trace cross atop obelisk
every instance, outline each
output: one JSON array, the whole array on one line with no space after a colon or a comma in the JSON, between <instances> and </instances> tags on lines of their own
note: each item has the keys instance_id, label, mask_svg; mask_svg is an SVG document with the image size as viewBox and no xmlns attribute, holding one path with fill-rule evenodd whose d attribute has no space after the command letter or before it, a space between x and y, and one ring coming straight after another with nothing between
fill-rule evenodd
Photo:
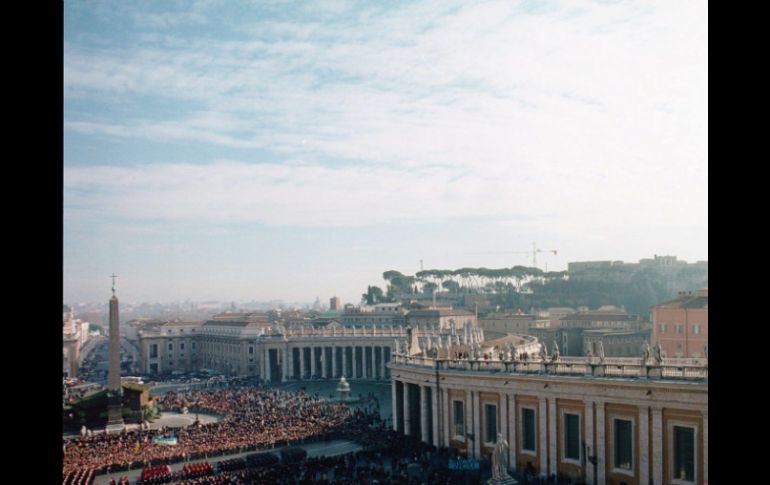
<instances>
[{"instance_id":1,"label":"cross atop obelisk","mask_svg":"<svg viewBox=\"0 0 770 485\"><path fill-rule=\"evenodd\" d=\"M112 291L114 297L115 295L115 278L119 277L113 273L110 277L112 278Z\"/></svg>"}]
</instances>

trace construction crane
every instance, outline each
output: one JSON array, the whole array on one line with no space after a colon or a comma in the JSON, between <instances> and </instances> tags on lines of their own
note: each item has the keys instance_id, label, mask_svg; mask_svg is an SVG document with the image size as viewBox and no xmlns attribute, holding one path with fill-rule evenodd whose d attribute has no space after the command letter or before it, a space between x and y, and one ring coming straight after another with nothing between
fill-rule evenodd
<instances>
[{"instance_id":1,"label":"construction crane","mask_svg":"<svg viewBox=\"0 0 770 485\"><path fill-rule=\"evenodd\" d=\"M480 254L531 254L533 267L537 268L537 253L551 253L557 256L557 250L546 250L538 248L535 242L532 243L533 248L532 251L501 251L483 252Z\"/></svg>"}]
</instances>

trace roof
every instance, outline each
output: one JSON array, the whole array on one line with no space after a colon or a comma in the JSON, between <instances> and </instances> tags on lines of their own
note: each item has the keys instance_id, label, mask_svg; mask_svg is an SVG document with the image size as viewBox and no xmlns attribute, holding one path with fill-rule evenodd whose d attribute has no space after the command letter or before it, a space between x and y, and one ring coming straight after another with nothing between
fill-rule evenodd
<instances>
[{"instance_id":1,"label":"roof","mask_svg":"<svg viewBox=\"0 0 770 485\"><path fill-rule=\"evenodd\" d=\"M700 308L704 309L708 309L708 296L700 296L696 294L686 294L688 295L683 295L675 299L654 306L651 308L677 308L696 309Z\"/></svg>"},{"instance_id":2,"label":"roof","mask_svg":"<svg viewBox=\"0 0 770 485\"><path fill-rule=\"evenodd\" d=\"M506 346L509 343L515 346L524 345L531 342L537 338L530 336L512 335L508 335L503 337L495 339L483 341L481 345L485 347L499 346L500 347Z\"/></svg>"},{"instance_id":3,"label":"roof","mask_svg":"<svg viewBox=\"0 0 770 485\"><path fill-rule=\"evenodd\" d=\"M573 320L590 321L636 321L639 319L637 315L631 315L623 313L593 312L581 312L562 317L559 321L569 321Z\"/></svg>"},{"instance_id":4,"label":"roof","mask_svg":"<svg viewBox=\"0 0 770 485\"><path fill-rule=\"evenodd\" d=\"M548 317L541 317L536 315L528 314L505 313L499 312L501 313L491 313L486 316L488 317L482 317L482 319L508 319L531 320L548 320Z\"/></svg>"},{"instance_id":5,"label":"roof","mask_svg":"<svg viewBox=\"0 0 770 485\"><path fill-rule=\"evenodd\" d=\"M454 309L450 309L440 308L438 309L426 309L412 310L407 313L407 318L412 317L433 317L456 316L472 316L475 314L466 310Z\"/></svg>"},{"instance_id":6,"label":"roof","mask_svg":"<svg viewBox=\"0 0 770 485\"><path fill-rule=\"evenodd\" d=\"M164 323L161 325L165 327L182 326L193 326L191 325L199 326L203 324L203 321L169 321Z\"/></svg>"},{"instance_id":7,"label":"roof","mask_svg":"<svg viewBox=\"0 0 770 485\"><path fill-rule=\"evenodd\" d=\"M259 327L272 326L268 321L260 322L256 321L236 320L209 320L202 324L206 327Z\"/></svg>"}]
</instances>

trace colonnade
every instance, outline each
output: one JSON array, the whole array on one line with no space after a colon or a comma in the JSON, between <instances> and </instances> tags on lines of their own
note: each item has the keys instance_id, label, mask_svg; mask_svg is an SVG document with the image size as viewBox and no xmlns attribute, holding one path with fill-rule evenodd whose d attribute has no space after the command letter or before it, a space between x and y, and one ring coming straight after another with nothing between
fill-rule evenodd
<instances>
[{"instance_id":1,"label":"colonnade","mask_svg":"<svg viewBox=\"0 0 770 485\"><path fill-rule=\"evenodd\" d=\"M268 381L279 380L283 381L313 379L338 379L344 376L347 379L386 379L390 377L390 371L386 365L391 359L391 349L390 345L370 344L320 343L316 344L290 343L266 345L261 349L261 376Z\"/></svg>"}]
</instances>

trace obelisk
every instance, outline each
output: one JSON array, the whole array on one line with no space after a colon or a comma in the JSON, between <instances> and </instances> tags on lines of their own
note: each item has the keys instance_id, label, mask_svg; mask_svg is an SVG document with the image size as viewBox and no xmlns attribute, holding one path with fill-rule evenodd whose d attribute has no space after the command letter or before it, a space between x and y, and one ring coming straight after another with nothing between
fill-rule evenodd
<instances>
[{"instance_id":1,"label":"obelisk","mask_svg":"<svg viewBox=\"0 0 770 485\"><path fill-rule=\"evenodd\" d=\"M123 429L124 425L122 417L122 394L120 374L120 345L119 322L119 313L118 300L115 294L115 279L117 276L113 274L112 296L109 302L109 345L108 349L109 353L108 382L108 416L107 431L119 431Z\"/></svg>"}]
</instances>

